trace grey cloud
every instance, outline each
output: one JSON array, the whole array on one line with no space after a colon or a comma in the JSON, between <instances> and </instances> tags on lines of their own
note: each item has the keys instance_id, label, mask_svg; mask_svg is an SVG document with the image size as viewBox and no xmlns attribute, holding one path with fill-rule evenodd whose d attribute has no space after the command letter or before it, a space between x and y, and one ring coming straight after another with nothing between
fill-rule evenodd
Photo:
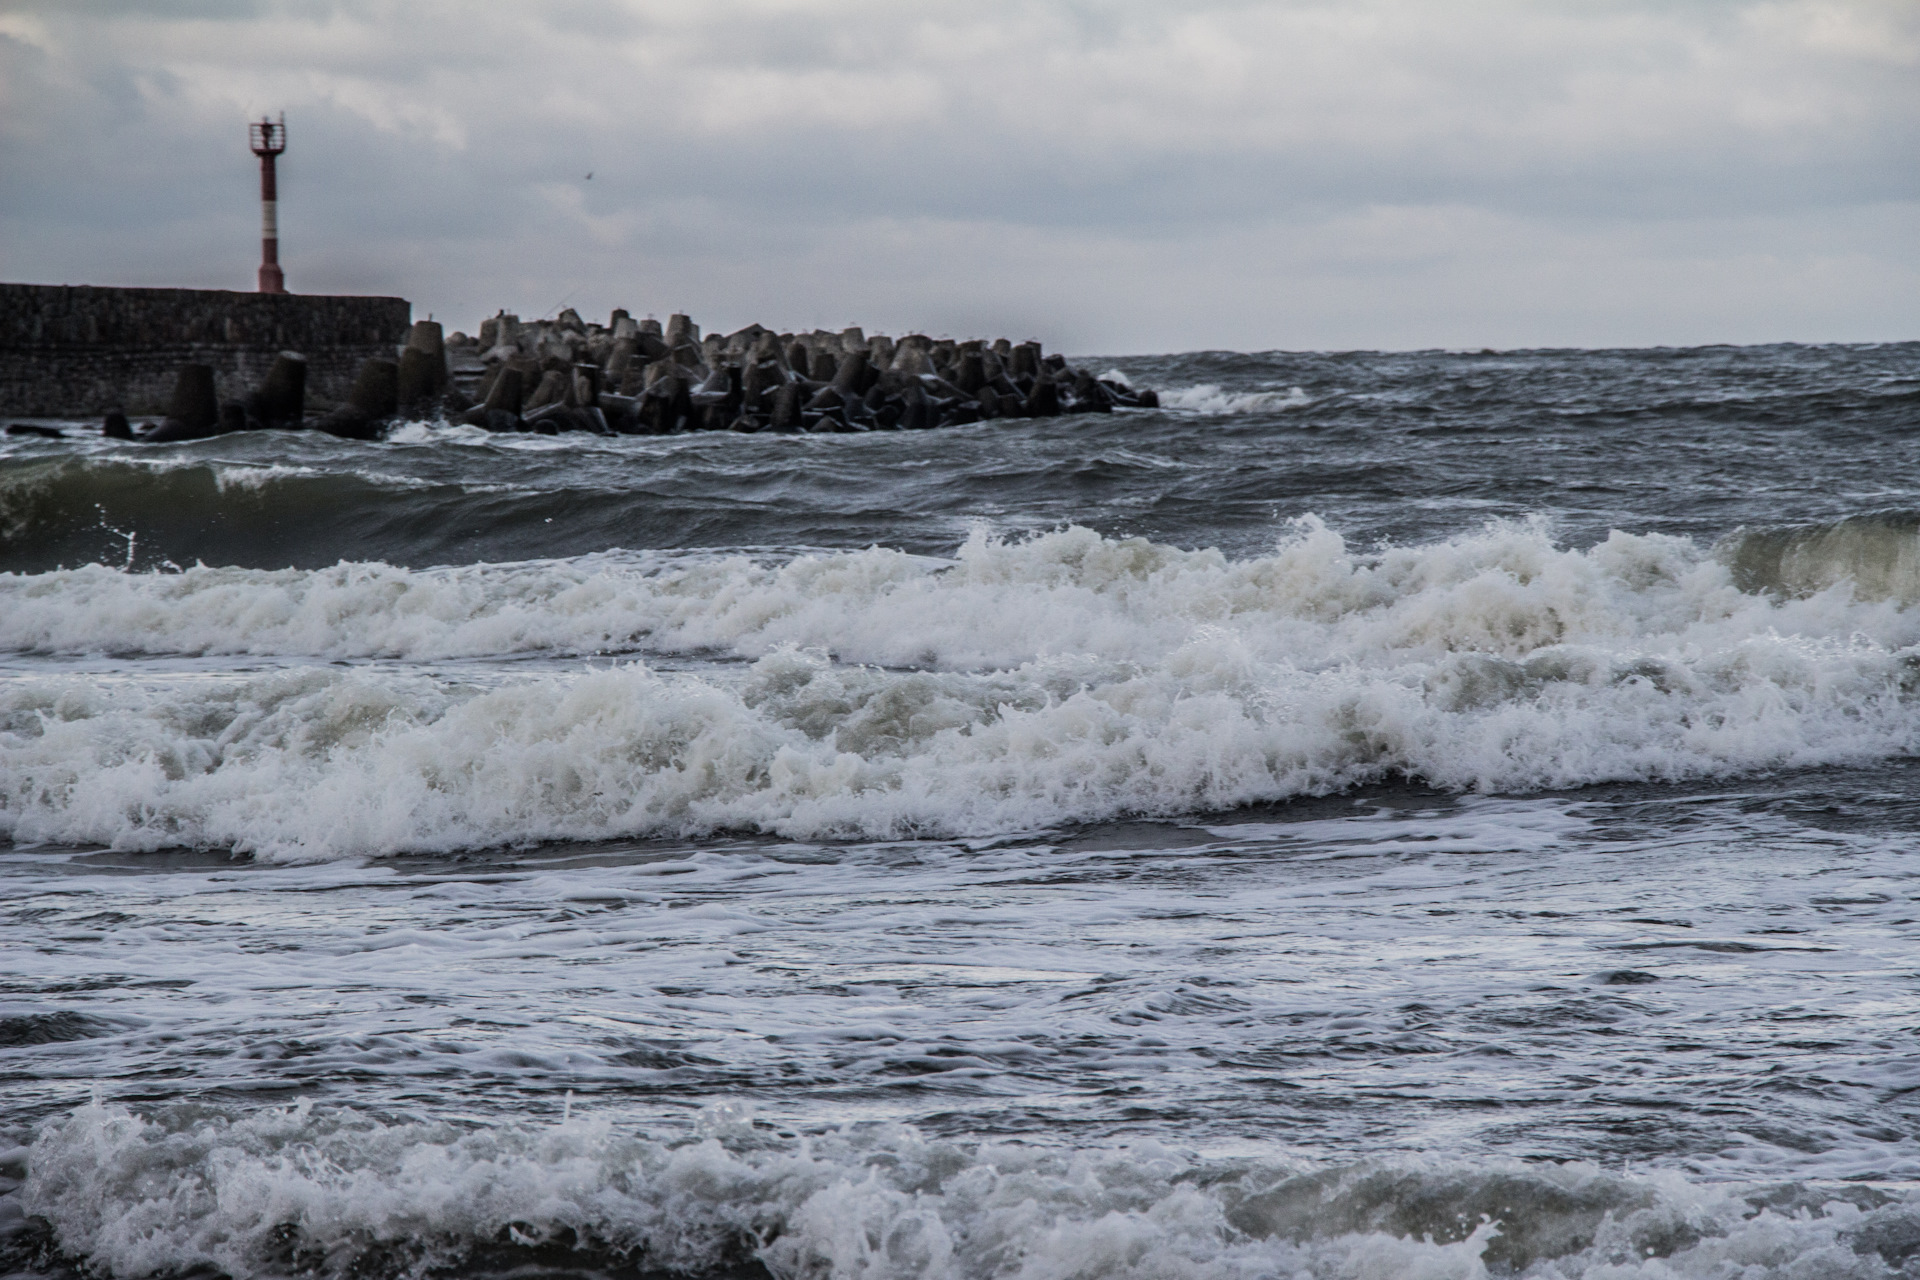
<instances>
[{"instance_id":1,"label":"grey cloud","mask_svg":"<svg viewBox=\"0 0 1920 1280\"><path fill-rule=\"evenodd\" d=\"M748 320L992 329L1049 325L1059 340L1114 347L1405 344L1598 340L1718 338L1897 336L1913 330L1920 195L1920 11L1875 3L1305 4L829 3L411 4L16 5L0 11L0 221L10 276L237 282L250 276L251 161L238 141L246 112L284 104L296 142L283 167L285 249L294 288L397 291L466 323L499 304L538 311L580 281L598 306L656 298Z\"/></svg>"}]
</instances>

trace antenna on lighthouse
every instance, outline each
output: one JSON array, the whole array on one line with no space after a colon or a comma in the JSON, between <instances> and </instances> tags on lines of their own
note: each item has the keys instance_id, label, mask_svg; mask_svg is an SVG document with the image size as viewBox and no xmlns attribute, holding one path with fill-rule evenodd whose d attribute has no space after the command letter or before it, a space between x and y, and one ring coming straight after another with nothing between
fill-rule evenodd
<instances>
[{"instance_id":1,"label":"antenna on lighthouse","mask_svg":"<svg viewBox=\"0 0 1920 1280\"><path fill-rule=\"evenodd\" d=\"M250 145L254 154L261 159L262 259L258 275L258 292L280 294L286 292L283 273L278 261L277 200L275 158L286 150L286 130L283 112L277 122L263 116L262 120L249 126Z\"/></svg>"}]
</instances>

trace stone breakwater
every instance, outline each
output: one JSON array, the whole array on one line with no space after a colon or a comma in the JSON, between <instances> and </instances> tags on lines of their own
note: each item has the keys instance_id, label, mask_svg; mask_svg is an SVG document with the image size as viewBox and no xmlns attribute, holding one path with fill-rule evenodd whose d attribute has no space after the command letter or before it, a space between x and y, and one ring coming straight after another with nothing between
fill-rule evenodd
<instances>
[{"instance_id":1,"label":"stone breakwater","mask_svg":"<svg viewBox=\"0 0 1920 1280\"><path fill-rule=\"evenodd\" d=\"M165 413L183 363L203 364L211 369L217 393L225 399L241 400L266 374L281 350L302 352L309 368L307 392L320 404L344 400L364 359L390 355L409 333L411 306L402 298L311 295L274 295L207 290L0 283L0 414L39 417L95 416L116 408L135 414Z\"/></svg>"},{"instance_id":2,"label":"stone breakwater","mask_svg":"<svg viewBox=\"0 0 1920 1280\"><path fill-rule=\"evenodd\" d=\"M1075 368L1036 342L868 336L861 329L782 334L755 323L728 334L704 334L688 316L674 315L665 324L615 311L606 325L589 323L569 309L554 319L526 323L504 312L483 322L477 335L445 334L436 321L415 322L399 350L365 358L339 402L317 415L307 410L307 359L297 351L281 351L256 387L242 398L222 397L212 368L196 361L180 365L164 419L137 429L118 408L106 414L105 431L111 436L160 442L198 439L236 430L309 427L352 439L378 439L394 422L436 418L499 432L655 434L696 431L846 432L933 428L994 419L1111 412L1120 407L1157 407L1156 393Z\"/></svg>"},{"instance_id":3,"label":"stone breakwater","mask_svg":"<svg viewBox=\"0 0 1920 1280\"><path fill-rule=\"evenodd\" d=\"M673 315L665 324L616 311L606 326L586 323L570 309L551 321L524 323L504 313L484 322L476 339L456 334L448 348L479 373L473 389L477 403L461 412L462 421L493 430L582 431L648 434L703 430L821 432L935 428L997 418L1028 418L1158 405L1156 393L1076 369L1035 342L868 336L862 330L777 332L755 323L725 335L706 334L687 315Z\"/></svg>"}]
</instances>

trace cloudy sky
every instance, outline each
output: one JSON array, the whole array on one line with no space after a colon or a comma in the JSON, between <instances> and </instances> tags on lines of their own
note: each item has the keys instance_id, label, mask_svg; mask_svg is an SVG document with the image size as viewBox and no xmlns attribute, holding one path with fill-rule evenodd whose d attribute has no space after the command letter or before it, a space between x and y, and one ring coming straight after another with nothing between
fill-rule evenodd
<instances>
[{"instance_id":1,"label":"cloudy sky","mask_svg":"<svg viewBox=\"0 0 1920 1280\"><path fill-rule=\"evenodd\" d=\"M248 117L285 110L292 145L281 166L282 259L295 292L398 294L460 329L495 311L690 312L710 330L747 324L1035 337L1080 354L1192 349L1575 346L1920 339L1920 0L513 0L0 0L0 278L49 282L252 288L257 257L257 171L244 139Z\"/></svg>"}]
</instances>

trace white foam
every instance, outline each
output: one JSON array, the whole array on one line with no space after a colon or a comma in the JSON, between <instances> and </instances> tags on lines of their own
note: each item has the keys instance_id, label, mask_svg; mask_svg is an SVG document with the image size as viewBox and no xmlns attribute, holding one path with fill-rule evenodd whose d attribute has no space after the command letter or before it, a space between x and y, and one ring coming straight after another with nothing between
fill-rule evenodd
<instances>
[{"instance_id":1,"label":"white foam","mask_svg":"<svg viewBox=\"0 0 1920 1280\"><path fill-rule=\"evenodd\" d=\"M1241 415L1273 412L1304 407L1314 401L1297 385L1284 390L1227 392L1216 384L1204 383L1187 387L1173 388L1159 394L1162 408L1181 409L1216 415Z\"/></svg>"},{"instance_id":2,"label":"white foam","mask_svg":"<svg viewBox=\"0 0 1920 1280\"><path fill-rule=\"evenodd\" d=\"M236 491L259 492L276 482L287 478L319 475L319 471L313 467L276 464L261 466L234 465L216 465L214 472L216 487L222 494Z\"/></svg>"},{"instance_id":3,"label":"white foam","mask_svg":"<svg viewBox=\"0 0 1920 1280\"><path fill-rule=\"evenodd\" d=\"M1800 1187L1793 1207L1769 1208L1743 1198L1745 1187L1611 1174L1588 1165L1412 1160L1327 1169L1271 1155L1214 1162L1154 1143L1074 1150L929 1142L910 1129L885 1127L771 1141L736 1112L709 1112L700 1134L663 1139L632 1135L601 1118L484 1129L389 1122L302 1105L235 1118L200 1107L149 1120L118 1106L90 1106L44 1128L30 1153L25 1208L49 1220L63 1250L123 1278L209 1269L243 1279L298 1270L341 1276L365 1258L413 1274L462 1265L480 1250L568 1241L588 1272L610 1261L696 1273L755 1255L777 1276L861 1277L1181 1278L1282 1276L1300 1280L1483 1280L1492 1265L1563 1280L1771 1279L1859 1280L1896 1274L1872 1247L1877 1228L1895 1244L1920 1207L1908 1199L1863 1212L1838 1194Z\"/></svg>"},{"instance_id":4,"label":"white foam","mask_svg":"<svg viewBox=\"0 0 1920 1280\"><path fill-rule=\"evenodd\" d=\"M416 660L528 652L595 653L644 641L654 651L716 650L759 657L782 645L823 646L845 660L967 668L1007 666L1055 653L1088 653L1115 660L1159 662L1210 626L1248 646L1250 658L1315 665L1474 650L1521 658L1550 643L1627 643L1705 628L1718 638L1784 629L1827 635L1886 630L1886 618L1827 599L1795 609L1737 593L1724 570L1683 539L1617 534L1587 553L1558 550L1539 524L1506 524L1443 543L1362 558L1313 517L1297 522L1273 554L1241 561L1073 528L1017 542L975 532L951 563L884 550L802 556L777 564L743 558L602 558L416 570L350 562L311 572L196 567L183 573L128 574L98 566L34 575L0 575L0 647L39 652L247 653L340 658L387 656Z\"/></svg>"},{"instance_id":5,"label":"white foam","mask_svg":"<svg viewBox=\"0 0 1920 1280\"><path fill-rule=\"evenodd\" d=\"M738 654L751 668L664 673L642 663L472 677L326 665L224 679L138 671L115 683L31 673L0 684L0 828L17 840L226 845L280 858L733 828L809 837L979 836L1117 816L1205 811L1405 776L1452 788L1506 791L1870 760L1920 748L1914 705L1920 617L1890 602L1858 601L1845 586L1790 601L1737 592L1725 567L1680 538L1616 534L1587 552L1557 549L1539 525L1498 525L1474 536L1360 558L1319 521L1304 520L1272 555L1241 561L1074 529L1009 543L977 533L951 563L877 550L760 563L743 558L655 562L604 559L419 571L351 564L314 572L213 569L136 576L95 568L0 580L0 636L12 647L426 658L630 649Z\"/></svg>"},{"instance_id":6,"label":"white foam","mask_svg":"<svg viewBox=\"0 0 1920 1280\"><path fill-rule=\"evenodd\" d=\"M437 419L395 423L385 434L383 443L391 445L453 445L482 447L497 451L531 453L578 452L583 448L594 452L629 454L636 448L647 450L685 446L688 437L656 437L604 436L582 431L569 431L556 436L534 432L493 432L481 427Z\"/></svg>"},{"instance_id":7,"label":"white foam","mask_svg":"<svg viewBox=\"0 0 1920 1280\"><path fill-rule=\"evenodd\" d=\"M480 427L457 423L433 422L422 420L411 420L394 424L389 428L384 438L387 443L402 444L456 443L469 444L481 444L489 442L493 434Z\"/></svg>"}]
</instances>

